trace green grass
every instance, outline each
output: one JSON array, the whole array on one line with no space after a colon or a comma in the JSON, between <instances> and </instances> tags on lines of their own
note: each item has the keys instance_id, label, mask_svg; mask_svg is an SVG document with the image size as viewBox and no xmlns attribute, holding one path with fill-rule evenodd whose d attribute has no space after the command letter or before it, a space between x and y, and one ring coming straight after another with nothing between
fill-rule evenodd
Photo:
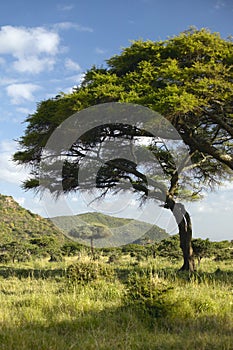
<instances>
[{"instance_id":1,"label":"green grass","mask_svg":"<svg viewBox=\"0 0 233 350\"><path fill-rule=\"evenodd\" d=\"M70 349L81 350L92 349L153 350L157 349L166 350L176 349L183 350L191 349L204 350L232 350L233 298L232 292L233 280L233 269L229 261L218 263L205 259L195 275L176 272L181 263L171 264L164 259L144 261L135 266L130 259L122 260L121 264L115 264L116 276L109 279L102 277L83 286L71 282L65 277L66 269L71 263L73 259L69 259L64 262L49 264L44 260L23 264L0 266L0 350L66 350ZM128 293L127 276L133 271L139 273L143 271L153 271L153 280L156 288L161 283L173 288L161 298L165 312L156 317L139 303L128 302ZM27 275L24 271L31 271Z\"/></svg>"}]
</instances>

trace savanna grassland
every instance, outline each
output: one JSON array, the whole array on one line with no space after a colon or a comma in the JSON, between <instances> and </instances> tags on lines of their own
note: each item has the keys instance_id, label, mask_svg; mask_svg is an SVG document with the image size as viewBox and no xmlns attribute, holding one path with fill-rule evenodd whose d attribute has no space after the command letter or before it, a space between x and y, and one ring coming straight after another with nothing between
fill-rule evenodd
<instances>
[{"instance_id":1,"label":"savanna grassland","mask_svg":"<svg viewBox=\"0 0 233 350\"><path fill-rule=\"evenodd\" d=\"M108 264L108 257L102 256L94 261L84 253L74 257L67 257L61 262L50 262L44 259L21 263L9 263L0 265L0 350L77 350L90 349L151 350L155 349L168 350L174 349L185 350L189 349L206 350L233 350L233 271L232 262L228 260L219 262L204 258L196 273L192 274L178 272L181 262L173 262L161 257L145 259L141 261L126 255Z\"/></svg>"}]
</instances>

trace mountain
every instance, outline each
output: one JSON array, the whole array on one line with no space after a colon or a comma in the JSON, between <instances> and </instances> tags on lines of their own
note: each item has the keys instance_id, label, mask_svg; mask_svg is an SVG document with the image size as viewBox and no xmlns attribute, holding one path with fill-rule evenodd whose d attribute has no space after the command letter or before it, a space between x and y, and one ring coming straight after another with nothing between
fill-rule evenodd
<instances>
[{"instance_id":1,"label":"mountain","mask_svg":"<svg viewBox=\"0 0 233 350\"><path fill-rule=\"evenodd\" d=\"M92 236L94 237L94 244L96 247L107 246L118 246L130 243L136 243L140 244L144 242L156 241L158 242L169 237L169 234L163 229L157 226L142 221L131 219L119 218L95 212L93 213L88 213L71 216L60 216L52 218L53 223L61 228L64 233L69 237L82 243L89 243ZM97 236L96 231L100 232L100 229L104 230L106 234ZM86 233L88 229L90 233Z\"/></svg>"},{"instance_id":2,"label":"mountain","mask_svg":"<svg viewBox=\"0 0 233 350\"><path fill-rule=\"evenodd\" d=\"M61 216L53 218L50 220L33 213L19 205L11 196L0 195L0 244L16 240L26 240L41 236L51 236L60 244L65 241L67 237L85 244L90 243L92 231L95 230L94 244L96 247L111 246L118 246L130 243L144 243L148 241L160 241L165 238L169 237L168 233L164 230L155 225L132 219L118 218L100 213L88 213L71 216ZM78 239L80 232L85 234L86 239ZM101 238L97 239L96 231L102 233ZM89 235L86 234L88 229Z\"/></svg>"},{"instance_id":3,"label":"mountain","mask_svg":"<svg viewBox=\"0 0 233 350\"><path fill-rule=\"evenodd\" d=\"M15 240L25 240L41 235L53 236L57 240L61 242L64 241L64 236L62 233L51 221L29 211L20 206L11 196L0 195L0 243L7 242Z\"/></svg>"}]
</instances>

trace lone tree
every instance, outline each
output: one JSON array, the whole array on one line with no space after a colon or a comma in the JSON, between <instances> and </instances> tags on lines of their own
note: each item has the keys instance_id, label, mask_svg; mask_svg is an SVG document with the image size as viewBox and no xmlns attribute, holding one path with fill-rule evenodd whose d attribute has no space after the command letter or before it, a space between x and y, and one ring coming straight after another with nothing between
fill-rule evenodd
<instances>
[{"instance_id":1,"label":"lone tree","mask_svg":"<svg viewBox=\"0 0 233 350\"><path fill-rule=\"evenodd\" d=\"M104 225L97 223L95 224L87 225L83 225L76 228L70 230L69 235L69 236L83 240L90 240L90 244L92 256L94 259L95 254L94 253L94 240L98 240L106 238L110 236L111 234L110 230Z\"/></svg>"},{"instance_id":2,"label":"lone tree","mask_svg":"<svg viewBox=\"0 0 233 350\"><path fill-rule=\"evenodd\" d=\"M192 189L191 194L192 198L199 194L204 186L213 186L229 176L229 172L233 169L233 104L232 100L233 84L233 44L230 38L226 40L221 38L219 34L202 29L191 28L179 35L164 41L155 42L149 41L134 41L130 47L123 50L120 55L110 58L107 62L107 68L92 67L86 74L83 83L70 94L58 96L38 104L37 111L26 119L28 125L24 134L19 141L22 150L14 154L14 161L32 166L32 175L24 184L25 189L42 188L39 178L39 168L43 149L52 133L63 121L73 113L98 104L116 102L132 103L144 106L160 113L175 127L188 149L192 165L182 164L182 176L171 156L170 152L165 148L145 130L125 124L103 125L85 134L71 146L67 155L76 157L76 161L68 159L63 165L63 192L81 189L77 179L80 162L86 155L86 150L100 145L107 138L116 140L122 138L133 140L139 137L145 137L151 140L148 147L158 160L166 177L165 187L156 183L148 183L146 178L134 162L116 159L102 167L98 177L98 187L104 190L116 188L122 180L129 183L135 192L142 193L145 198L153 190L154 198L163 202L164 207L170 209L175 217L179 228L180 242L184 257L183 270L193 270L194 266L191 243L192 229L190 217L182 204L176 202L183 196L188 187ZM50 190L56 192L56 174L54 174L54 185ZM88 182L83 190L88 189ZM192 173L192 181L188 180Z\"/></svg>"}]
</instances>

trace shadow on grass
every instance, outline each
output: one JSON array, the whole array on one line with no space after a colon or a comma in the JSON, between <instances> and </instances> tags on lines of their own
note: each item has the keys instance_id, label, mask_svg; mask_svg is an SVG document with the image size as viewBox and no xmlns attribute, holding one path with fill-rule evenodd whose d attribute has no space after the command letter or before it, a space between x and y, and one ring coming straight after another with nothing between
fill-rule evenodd
<instances>
[{"instance_id":1,"label":"shadow on grass","mask_svg":"<svg viewBox=\"0 0 233 350\"><path fill-rule=\"evenodd\" d=\"M215 283L215 282L233 285L233 270L220 270L219 268L214 272L209 273L207 272L199 271L192 273L187 272L183 271L179 271L173 268L162 268L158 269L153 267L144 268L137 265L135 266L131 266L131 268L119 267L115 267L114 269L116 276L122 283L126 284L129 276L133 271L139 274L156 275L159 277L169 281L174 282L178 280L186 282L211 283ZM9 266L0 266L0 275L4 278L15 277L20 279L27 278L43 279L54 278L60 278L66 276L66 270L61 268L44 268L40 269L30 268L21 268Z\"/></svg>"},{"instance_id":2,"label":"shadow on grass","mask_svg":"<svg viewBox=\"0 0 233 350\"><path fill-rule=\"evenodd\" d=\"M226 284L232 286L233 284L233 271L229 270L225 270L223 271L219 269L217 269L217 270L213 272L208 273L210 272L197 271L191 274L186 272L181 272L181 271L177 273L177 277L181 280L193 282L204 283L216 283Z\"/></svg>"},{"instance_id":3,"label":"shadow on grass","mask_svg":"<svg viewBox=\"0 0 233 350\"><path fill-rule=\"evenodd\" d=\"M141 275L145 275L149 276L153 275L166 280L173 283L173 282L180 281L188 283L188 282L205 283L223 283L232 286L233 284L233 270L223 270L217 269L213 272L209 272L197 271L193 273L186 271L180 271L175 269L171 267L161 268L157 268L153 266L145 267L138 266L134 266L130 268L115 268L115 272L118 279L123 283L127 283L128 278L131 272L139 273L137 274Z\"/></svg>"},{"instance_id":4,"label":"shadow on grass","mask_svg":"<svg viewBox=\"0 0 233 350\"><path fill-rule=\"evenodd\" d=\"M15 277L20 279L25 278L31 278L40 279L40 278L44 279L56 277L61 277L65 276L66 273L64 269L57 269L59 268L51 269L43 269L23 268L16 268L7 266L3 266L1 267L0 268L0 275L4 278Z\"/></svg>"},{"instance_id":5,"label":"shadow on grass","mask_svg":"<svg viewBox=\"0 0 233 350\"><path fill-rule=\"evenodd\" d=\"M121 307L117 308L109 308L102 311L74 312L73 310L72 316L66 313L61 322L55 313L50 314L51 310L44 310L44 315L46 319L43 323L32 321L18 322L17 327L3 325L0 329L0 350L69 350L67 349L82 350L111 350L154 350L159 349L168 350L172 349L175 350L200 349L205 350L210 349L214 350L221 349L230 350L232 330L229 324L217 317L183 320L179 320L179 327L176 320L158 320L143 312L137 311L131 307Z\"/></svg>"}]
</instances>

